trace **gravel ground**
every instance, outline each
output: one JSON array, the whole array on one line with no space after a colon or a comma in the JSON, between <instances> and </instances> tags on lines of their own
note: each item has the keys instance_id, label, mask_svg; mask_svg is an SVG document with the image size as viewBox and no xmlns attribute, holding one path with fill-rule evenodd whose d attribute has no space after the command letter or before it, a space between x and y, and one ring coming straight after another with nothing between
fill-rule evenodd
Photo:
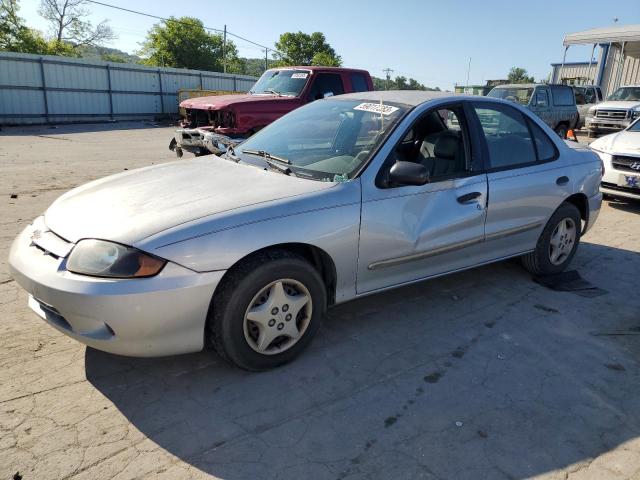
<instances>
[{"instance_id":1,"label":"gravel ground","mask_svg":"<svg viewBox=\"0 0 640 480\"><path fill-rule=\"evenodd\" d=\"M172 128L139 123L58 127L5 128L0 134L0 477L9 480L18 472L23 479L200 478L247 479L489 478L602 479L640 478L640 378L637 370L640 347L640 297L637 292L640 267L640 203L606 201L596 227L584 238L573 265L588 281L607 292L594 298L549 290L535 283L514 260L369 297L333 308L312 347L294 363L271 372L251 374L232 368L208 352L163 359L134 359L119 357L88 349L47 326L26 307L26 295L9 277L6 261L11 239L61 193L77 185L108 174L174 159L167 147Z\"/></svg>"}]
</instances>

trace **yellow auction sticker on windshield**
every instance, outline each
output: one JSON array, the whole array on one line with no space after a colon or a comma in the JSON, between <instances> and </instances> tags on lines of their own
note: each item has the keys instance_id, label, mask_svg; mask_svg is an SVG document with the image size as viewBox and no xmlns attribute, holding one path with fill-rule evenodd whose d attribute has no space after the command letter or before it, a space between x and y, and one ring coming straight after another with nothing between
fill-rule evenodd
<instances>
[{"instance_id":1,"label":"yellow auction sticker on windshield","mask_svg":"<svg viewBox=\"0 0 640 480\"><path fill-rule=\"evenodd\" d=\"M400 108L388 105L373 103L362 103L354 107L354 110L358 110L385 115L389 115L398 110Z\"/></svg>"}]
</instances>

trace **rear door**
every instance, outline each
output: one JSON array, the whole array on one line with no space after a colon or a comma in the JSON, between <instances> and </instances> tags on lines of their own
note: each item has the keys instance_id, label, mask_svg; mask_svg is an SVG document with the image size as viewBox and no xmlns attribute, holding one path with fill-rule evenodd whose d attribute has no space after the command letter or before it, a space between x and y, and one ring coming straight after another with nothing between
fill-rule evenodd
<instances>
[{"instance_id":1,"label":"rear door","mask_svg":"<svg viewBox=\"0 0 640 480\"><path fill-rule=\"evenodd\" d=\"M357 293L364 293L467 267L478 263L477 253L484 239L485 209L487 198L487 180L481 165L479 141L469 130L463 101L415 111L409 126L400 126L388 143L390 147L379 154L362 176L362 199L361 226L357 280ZM418 162L424 164L430 175L430 181L422 186L391 185L384 182L388 171L396 161Z\"/></svg>"},{"instance_id":2,"label":"rear door","mask_svg":"<svg viewBox=\"0 0 640 480\"><path fill-rule=\"evenodd\" d=\"M473 108L485 140L488 181L488 203L485 230L485 248L494 253L494 258L513 256L533 249L542 230L550 216L572 191L572 182L567 173L567 168L558 161L559 155L558 149L547 133L531 118L512 106L487 102L474 102Z\"/></svg>"}]
</instances>

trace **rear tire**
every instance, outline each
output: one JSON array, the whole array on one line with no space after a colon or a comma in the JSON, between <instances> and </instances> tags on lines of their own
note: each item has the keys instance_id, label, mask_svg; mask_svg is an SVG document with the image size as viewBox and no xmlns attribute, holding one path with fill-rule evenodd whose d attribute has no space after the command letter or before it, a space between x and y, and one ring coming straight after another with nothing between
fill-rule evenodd
<instances>
[{"instance_id":1,"label":"rear tire","mask_svg":"<svg viewBox=\"0 0 640 480\"><path fill-rule=\"evenodd\" d=\"M575 205L564 202L553 214L539 237L535 250L521 257L522 264L532 275L546 275L560 273L569 265L579 245L581 229L581 218L579 210Z\"/></svg>"},{"instance_id":2,"label":"rear tire","mask_svg":"<svg viewBox=\"0 0 640 480\"><path fill-rule=\"evenodd\" d=\"M239 367L251 371L261 371L273 368L291 361L307 347L316 333L326 312L327 298L325 285L318 271L303 258L285 250L275 250L260 253L244 261L230 271L214 297L207 321L206 333L211 344L222 357Z\"/></svg>"}]
</instances>

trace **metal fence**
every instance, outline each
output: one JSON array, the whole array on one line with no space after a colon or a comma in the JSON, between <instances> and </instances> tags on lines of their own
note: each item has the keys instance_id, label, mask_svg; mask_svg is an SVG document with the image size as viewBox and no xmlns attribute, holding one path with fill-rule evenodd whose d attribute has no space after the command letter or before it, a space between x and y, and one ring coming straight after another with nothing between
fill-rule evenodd
<instances>
[{"instance_id":1,"label":"metal fence","mask_svg":"<svg viewBox=\"0 0 640 480\"><path fill-rule=\"evenodd\" d=\"M254 77L184 69L148 67L138 65L84 60L73 58L0 52L0 125L115 120L167 117L178 113L177 90L184 89L226 90L241 92L248 91L256 81Z\"/></svg>"}]
</instances>

